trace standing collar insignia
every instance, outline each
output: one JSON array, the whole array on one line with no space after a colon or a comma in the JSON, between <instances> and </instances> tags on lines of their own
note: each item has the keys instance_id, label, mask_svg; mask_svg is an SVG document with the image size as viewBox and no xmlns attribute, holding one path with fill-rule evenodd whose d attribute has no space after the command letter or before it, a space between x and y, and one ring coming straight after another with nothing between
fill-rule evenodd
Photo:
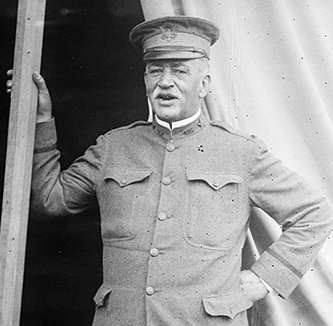
<instances>
[{"instance_id":1,"label":"standing collar insignia","mask_svg":"<svg viewBox=\"0 0 333 326\"><path fill-rule=\"evenodd\" d=\"M166 24L163 26L159 26L162 32L161 39L169 42L173 40L177 37L177 27L176 25Z\"/></svg>"}]
</instances>

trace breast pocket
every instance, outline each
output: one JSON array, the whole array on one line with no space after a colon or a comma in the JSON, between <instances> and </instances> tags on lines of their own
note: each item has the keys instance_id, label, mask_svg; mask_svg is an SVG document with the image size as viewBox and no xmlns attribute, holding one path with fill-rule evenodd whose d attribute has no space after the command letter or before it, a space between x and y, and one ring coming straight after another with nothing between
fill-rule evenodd
<instances>
[{"instance_id":1,"label":"breast pocket","mask_svg":"<svg viewBox=\"0 0 333 326\"><path fill-rule=\"evenodd\" d=\"M240 219L238 215L239 195L239 187L243 181L242 177L236 174L228 173L200 172L196 171L188 171L187 176L189 183L189 188L187 208L187 212L185 222L185 234L188 241L192 244L212 248L224 250L230 249L233 245L240 231Z\"/></svg>"},{"instance_id":2,"label":"breast pocket","mask_svg":"<svg viewBox=\"0 0 333 326\"><path fill-rule=\"evenodd\" d=\"M140 228L142 220L145 215L145 210L146 192L149 182L149 178L152 173L151 169L140 169L121 167L111 167L106 170L103 180L103 184L100 188L99 199L102 221L102 232L103 240L108 241L121 240L125 240L134 238Z\"/></svg>"}]
</instances>

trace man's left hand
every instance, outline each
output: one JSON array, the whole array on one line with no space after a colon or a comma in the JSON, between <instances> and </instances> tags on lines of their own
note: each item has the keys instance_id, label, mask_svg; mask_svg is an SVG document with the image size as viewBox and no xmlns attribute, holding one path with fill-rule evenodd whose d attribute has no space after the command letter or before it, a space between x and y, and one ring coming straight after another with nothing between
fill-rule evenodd
<instances>
[{"instance_id":1,"label":"man's left hand","mask_svg":"<svg viewBox=\"0 0 333 326\"><path fill-rule=\"evenodd\" d=\"M240 285L243 292L248 298L250 301L255 302L265 297L269 292L259 277L254 273L250 270L242 270L240 276L240 281L241 279Z\"/></svg>"}]
</instances>

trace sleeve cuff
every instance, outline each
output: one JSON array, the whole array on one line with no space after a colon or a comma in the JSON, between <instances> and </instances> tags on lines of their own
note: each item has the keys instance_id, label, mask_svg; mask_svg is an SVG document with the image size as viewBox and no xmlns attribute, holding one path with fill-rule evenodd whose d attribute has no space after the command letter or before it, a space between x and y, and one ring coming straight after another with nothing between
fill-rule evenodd
<instances>
[{"instance_id":1,"label":"sleeve cuff","mask_svg":"<svg viewBox=\"0 0 333 326\"><path fill-rule=\"evenodd\" d=\"M294 273L294 271L289 268L285 265L279 260L268 252L266 250L261 256L257 262L251 267L251 270L272 287L279 295L285 299L289 297L296 287L300 281L300 277Z\"/></svg>"},{"instance_id":2,"label":"sleeve cuff","mask_svg":"<svg viewBox=\"0 0 333 326\"><path fill-rule=\"evenodd\" d=\"M50 151L56 148L57 140L56 130L55 123L55 119L53 118L51 119L41 123L37 123L36 127L35 140L35 147L34 152L36 153L40 153Z\"/></svg>"}]
</instances>

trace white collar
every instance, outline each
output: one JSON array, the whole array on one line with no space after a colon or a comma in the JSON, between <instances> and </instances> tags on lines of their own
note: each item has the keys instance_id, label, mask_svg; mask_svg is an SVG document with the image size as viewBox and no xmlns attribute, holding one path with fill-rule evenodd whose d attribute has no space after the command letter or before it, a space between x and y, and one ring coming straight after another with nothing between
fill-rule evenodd
<instances>
[{"instance_id":1,"label":"white collar","mask_svg":"<svg viewBox=\"0 0 333 326\"><path fill-rule=\"evenodd\" d=\"M156 114L155 116L156 122L162 126L170 130L174 130L173 129L182 127L191 123L197 119L200 116L201 112L201 107L197 112L197 113L190 117L179 121L177 121L170 123L164 121L158 118Z\"/></svg>"}]
</instances>

